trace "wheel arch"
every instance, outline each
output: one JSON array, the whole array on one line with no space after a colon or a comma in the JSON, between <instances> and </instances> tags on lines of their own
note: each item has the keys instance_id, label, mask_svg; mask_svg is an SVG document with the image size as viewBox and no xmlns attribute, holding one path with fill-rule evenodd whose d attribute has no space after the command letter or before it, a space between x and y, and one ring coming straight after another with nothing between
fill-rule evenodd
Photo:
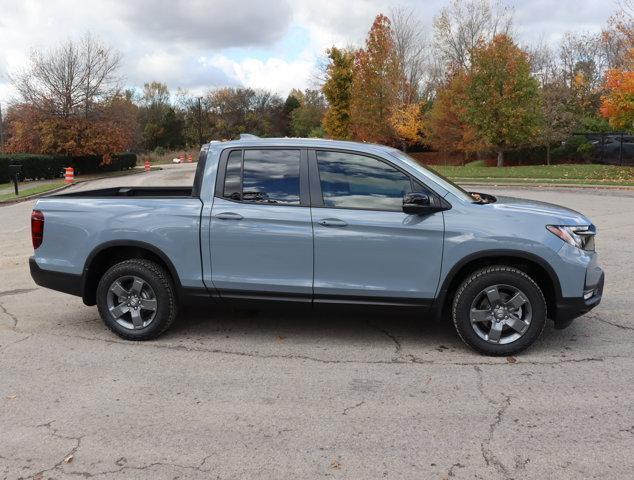
<instances>
[{"instance_id":1,"label":"wheel arch","mask_svg":"<svg viewBox=\"0 0 634 480\"><path fill-rule=\"evenodd\" d=\"M82 297L84 304L91 306L96 304L96 292L99 281L108 268L117 263L133 258L141 258L153 261L165 268L173 281L177 292L181 291L181 283L177 272L173 264L167 255L157 247L146 242L134 240L116 240L106 242L94 248L88 256L84 265L83 274Z\"/></svg>"},{"instance_id":2,"label":"wheel arch","mask_svg":"<svg viewBox=\"0 0 634 480\"><path fill-rule=\"evenodd\" d=\"M466 276L483 267L494 265L506 265L518 268L533 278L543 291L547 304L548 317L552 319L556 311L556 303L562 296L559 279L555 271L543 258L528 252L513 250L488 250L474 253L465 257L455 264L444 278L437 297L436 314L442 318L453 299L455 291Z\"/></svg>"}]
</instances>

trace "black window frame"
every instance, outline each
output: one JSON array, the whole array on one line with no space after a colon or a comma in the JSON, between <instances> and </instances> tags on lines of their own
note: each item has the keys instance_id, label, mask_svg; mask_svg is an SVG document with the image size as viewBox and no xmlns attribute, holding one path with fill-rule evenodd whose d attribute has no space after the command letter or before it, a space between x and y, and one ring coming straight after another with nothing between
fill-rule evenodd
<instances>
[{"instance_id":1,"label":"black window frame","mask_svg":"<svg viewBox=\"0 0 634 480\"><path fill-rule=\"evenodd\" d=\"M317 152L331 152L349 154L371 158L387 165L393 168L409 178L411 186L411 192L415 192L414 185L416 182L429 192L433 202L440 206L442 202L440 196L424 182L413 176L408 172L392 162L382 157L370 153L353 150L326 148L314 148L308 150L308 157L310 181L310 192L311 206L317 208L322 208L346 210L374 211L385 212L398 212L403 213L402 209L384 209L357 207L348 207L326 206L324 203L317 157Z\"/></svg>"},{"instance_id":2,"label":"black window frame","mask_svg":"<svg viewBox=\"0 0 634 480\"><path fill-rule=\"evenodd\" d=\"M243 147L227 148L221 152L215 186L214 195L217 198L236 203L262 206L289 207L310 207L309 170L307 149L302 147L284 146L251 146L249 147ZM253 151L270 150L274 150L278 151L282 150L300 152L299 177L299 204L286 204L266 203L254 201L247 201L243 199L238 200L223 196L226 177L227 162L231 153L235 151L241 151L241 157L240 190L242 196L242 187L244 172L244 153L249 150Z\"/></svg>"}]
</instances>

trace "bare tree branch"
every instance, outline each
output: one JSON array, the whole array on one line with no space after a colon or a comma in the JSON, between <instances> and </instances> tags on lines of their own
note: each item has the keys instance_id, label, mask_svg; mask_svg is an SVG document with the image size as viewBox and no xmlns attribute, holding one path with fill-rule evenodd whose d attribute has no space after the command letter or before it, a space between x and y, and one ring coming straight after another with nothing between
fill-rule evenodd
<instances>
[{"instance_id":1,"label":"bare tree branch","mask_svg":"<svg viewBox=\"0 0 634 480\"><path fill-rule=\"evenodd\" d=\"M118 74L121 64L121 57L119 53L103 44L88 33L78 41L69 40L47 51L35 50L31 53L29 67L9 76L22 101L50 114L65 117L80 116L87 118L96 113L100 104L106 103L120 92L121 79Z\"/></svg>"}]
</instances>

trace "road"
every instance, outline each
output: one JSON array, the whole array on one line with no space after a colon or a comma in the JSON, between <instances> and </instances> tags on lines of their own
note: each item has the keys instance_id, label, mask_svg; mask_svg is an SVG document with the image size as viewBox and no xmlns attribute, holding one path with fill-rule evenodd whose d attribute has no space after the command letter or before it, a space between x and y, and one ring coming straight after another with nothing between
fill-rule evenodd
<instances>
[{"instance_id":1,"label":"road","mask_svg":"<svg viewBox=\"0 0 634 480\"><path fill-rule=\"evenodd\" d=\"M599 227L598 250L607 275L604 302L563 332L548 326L537 344L514 360L481 357L462 345L449 324L432 323L406 315L319 314L215 311L188 313L164 336L153 342L133 343L116 338L101 324L96 308L83 306L81 299L35 287L28 273L27 258L31 254L29 216L33 201L0 208L0 478L152 478L291 479L328 477L346 479L520 478L525 479L631 478L634 467L634 325L632 293L634 289L634 191L485 188L489 191L559 203L587 213ZM188 184L193 174L193 165L173 165L161 171L81 185L79 189L123 185Z\"/></svg>"}]
</instances>

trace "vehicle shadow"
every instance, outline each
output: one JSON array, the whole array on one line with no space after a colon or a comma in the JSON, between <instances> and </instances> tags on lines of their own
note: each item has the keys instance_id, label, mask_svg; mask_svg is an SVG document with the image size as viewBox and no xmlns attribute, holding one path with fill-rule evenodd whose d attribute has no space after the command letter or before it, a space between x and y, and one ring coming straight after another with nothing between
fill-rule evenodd
<instances>
[{"instance_id":1,"label":"vehicle shadow","mask_svg":"<svg viewBox=\"0 0 634 480\"><path fill-rule=\"evenodd\" d=\"M296 310L265 308L254 310L237 309L222 305L211 309L189 308L184 311L171 329L159 339L171 343L223 346L232 349L258 349L285 350L299 348L303 352L324 353L330 349L331 353L345 351L354 356L360 355L370 357L375 354L422 359L429 355L436 357L440 351L480 359L484 358L461 342L450 319L437 320L427 317L422 312L405 309L383 309L329 308L312 311L308 309ZM576 341L574 325L565 331L556 331L549 320L542 336L526 353L532 356L558 356L569 351Z\"/></svg>"},{"instance_id":2,"label":"vehicle shadow","mask_svg":"<svg viewBox=\"0 0 634 480\"><path fill-rule=\"evenodd\" d=\"M287 338L292 337L303 342L317 341L322 342L350 343L376 341L378 336L400 348L401 343L410 341L415 342L423 341L430 346L434 345L442 349L461 347L461 342L457 337L451 322L425 318L424 313L407 309L389 309L347 308L343 310L334 308L281 310L277 308L238 309L227 306L220 306L212 310L201 308L189 308L183 312L168 333L170 337L189 336L214 336L220 334L240 335L245 341L251 336L254 340L262 337Z\"/></svg>"}]
</instances>

